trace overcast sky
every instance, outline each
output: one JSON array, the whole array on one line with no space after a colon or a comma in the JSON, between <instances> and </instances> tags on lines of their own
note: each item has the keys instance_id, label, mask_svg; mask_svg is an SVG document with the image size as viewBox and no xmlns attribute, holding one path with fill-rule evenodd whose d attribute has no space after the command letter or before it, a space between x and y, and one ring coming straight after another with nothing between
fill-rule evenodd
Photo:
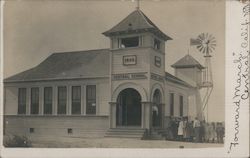
<instances>
[{"instance_id":1,"label":"overcast sky","mask_svg":"<svg viewBox=\"0 0 250 158\"><path fill-rule=\"evenodd\" d=\"M59 52L105 48L109 48L109 39L100 33L108 30L119 22L134 10L136 6L135 2L123 0L97 1L92 1L76 0L72 1L62 0L40 0L32 1L13 0L5 2L4 11L4 76L5 78L33 67L37 65L54 52ZM214 89L209 102L209 120L214 121L220 121L224 120L224 112L225 108L224 95L224 80L225 50L224 46L225 42L225 5L223 0L154 0L141 0L140 8L164 33L173 38L173 40L166 43L166 71L173 74L173 70L170 66L179 59L186 55L189 48L191 55L203 64L204 62L203 55L196 50L195 47L190 47L189 42L190 38L194 38L201 33L206 32L212 34L216 37L217 43L216 51L212 54L212 64L214 85Z\"/></svg>"}]
</instances>

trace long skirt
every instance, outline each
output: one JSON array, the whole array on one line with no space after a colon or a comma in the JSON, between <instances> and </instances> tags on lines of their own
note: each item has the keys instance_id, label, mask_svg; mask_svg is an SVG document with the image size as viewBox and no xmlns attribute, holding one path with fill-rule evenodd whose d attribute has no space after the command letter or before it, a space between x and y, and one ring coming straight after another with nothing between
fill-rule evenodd
<instances>
[{"instance_id":1,"label":"long skirt","mask_svg":"<svg viewBox=\"0 0 250 158\"><path fill-rule=\"evenodd\" d=\"M195 137L195 142L200 142L200 128L199 127L195 127L194 129Z\"/></svg>"}]
</instances>

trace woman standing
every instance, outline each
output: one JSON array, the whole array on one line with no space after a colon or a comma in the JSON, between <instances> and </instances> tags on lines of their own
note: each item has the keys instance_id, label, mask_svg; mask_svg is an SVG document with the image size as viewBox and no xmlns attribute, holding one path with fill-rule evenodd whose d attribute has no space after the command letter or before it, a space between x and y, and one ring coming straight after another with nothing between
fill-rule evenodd
<instances>
[{"instance_id":1,"label":"woman standing","mask_svg":"<svg viewBox=\"0 0 250 158\"><path fill-rule=\"evenodd\" d=\"M184 118L183 125L183 137L186 142L188 139L188 135L187 130L188 122L187 118Z\"/></svg>"},{"instance_id":2,"label":"woman standing","mask_svg":"<svg viewBox=\"0 0 250 158\"><path fill-rule=\"evenodd\" d=\"M181 142L183 139L183 131L184 125L182 117L179 123L178 130L178 138Z\"/></svg>"}]
</instances>

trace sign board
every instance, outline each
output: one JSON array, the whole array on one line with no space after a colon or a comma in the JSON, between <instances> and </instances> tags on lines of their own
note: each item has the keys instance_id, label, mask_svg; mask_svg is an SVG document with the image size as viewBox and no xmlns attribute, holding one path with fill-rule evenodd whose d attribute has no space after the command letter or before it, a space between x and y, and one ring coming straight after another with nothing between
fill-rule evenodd
<instances>
[{"instance_id":1,"label":"sign board","mask_svg":"<svg viewBox=\"0 0 250 158\"><path fill-rule=\"evenodd\" d=\"M112 80L126 80L141 79L145 79L147 78L146 73L147 72L144 72L140 73L133 73L119 74L113 74L112 76Z\"/></svg>"},{"instance_id":2,"label":"sign board","mask_svg":"<svg viewBox=\"0 0 250 158\"><path fill-rule=\"evenodd\" d=\"M128 65L136 65L137 61L137 59L136 55L126 55L128 56L123 56L123 65L127 66Z\"/></svg>"}]
</instances>

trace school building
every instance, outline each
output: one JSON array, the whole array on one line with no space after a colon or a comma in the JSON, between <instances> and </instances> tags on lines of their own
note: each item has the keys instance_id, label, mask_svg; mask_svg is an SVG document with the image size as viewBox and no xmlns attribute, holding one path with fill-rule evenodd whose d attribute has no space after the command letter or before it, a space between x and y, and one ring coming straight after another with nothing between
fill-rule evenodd
<instances>
[{"instance_id":1,"label":"school building","mask_svg":"<svg viewBox=\"0 0 250 158\"><path fill-rule=\"evenodd\" d=\"M64 52L54 53L37 66L26 71L19 73L4 80L4 134L8 136L12 134L30 136L81 137L92 137L117 136L122 137L130 132L131 137L141 138L148 132L156 129L161 130L166 130L168 123L170 117L187 117L192 120L197 116L201 119L201 102L199 88L203 66L189 54L181 58L176 62L171 63L175 71L175 76L165 71L165 60L168 56L168 52L165 52L166 42L173 39L158 28L140 9L136 9L119 23L109 30L103 33L106 37L110 39L110 48L72 52Z\"/></svg>"}]
</instances>

